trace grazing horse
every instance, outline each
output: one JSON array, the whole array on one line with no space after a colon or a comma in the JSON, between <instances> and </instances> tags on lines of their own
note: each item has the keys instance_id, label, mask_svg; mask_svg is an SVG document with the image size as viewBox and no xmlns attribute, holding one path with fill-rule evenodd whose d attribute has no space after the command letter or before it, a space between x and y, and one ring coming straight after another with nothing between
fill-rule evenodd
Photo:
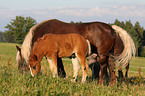
<instances>
[{"instance_id":1,"label":"grazing horse","mask_svg":"<svg viewBox=\"0 0 145 96\"><path fill-rule=\"evenodd\" d=\"M120 61L119 60L123 61L127 59L124 58L129 58L128 55L122 55L127 53L132 55L132 51L125 51L128 50L132 50L131 47L126 47L126 50L124 47L126 43L125 44L122 40L126 38L126 39L130 39L129 36L124 36L126 34L121 34L123 33L121 32L125 30L120 30L118 28L114 28L115 30L115 32L111 26L105 23L99 22L93 22L77 24L74 24L66 23L55 19L49 20L44 21L39 24L36 25L31 28L24 41L21 48L17 54L17 56L16 58L20 68L19 68L21 71L24 61L27 63L28 63L29 56L32 48L33 48L34 42L35 42L44 35L49 33L58 34L77 33L84 37L86 39L95 47L94 50L92 48L92 52L97 52L97 53L99 57L99 61L101 73L99 80L99 84L100 82L102 84L103 82L107 67L107 65L109 66L111 77L111 84L116 83L115 70L114 71L115 67L115 60ZM59 68L57 69L61 70L62 74L65 73L63 67L64 66L58 66ZM117 65L121 64L121 66L125 65L123 63L122 65L119 61L118 64L116 64ZM117 46L121 46L122 47L121 49ZM120 50L120 52L117 52L117 50ZM59 63L57 63L61 65L63 64ZM119 36L122 35L124 35L123 36ZM119 31L119 35L118 33Z\"/></svg>"},{"instance_id":2,"label":"grazing horse","mask_svg":"<svg viewBox=\"0 0 145 96\"><path fill-rule=\"evenodd\" d=\"M47 58L51 58L52 62L52 68L51 70L53 74L53 77L56 77L57 75L57 57L61 57L59 58L65 57L69 57L74 53L75 53L77 57L80 62L82 69L83 73L82 78L82 83L84 83L86 79L88 67L85 57L86 57L88 48L86 40L80 35L78 34L49 34L45 35L35 43L33 48L30 54L29 61L29 65L31 72L31 74L32 76L37 75L40 73L40 69L41 67L40 63L43 57L46 56ZM74 76L73 77L75 82L77 77L78 71L79 70L76 70L77 72L74 72ZM79 63L74 63L77 64Z\"/></svg>"}]
</instances>

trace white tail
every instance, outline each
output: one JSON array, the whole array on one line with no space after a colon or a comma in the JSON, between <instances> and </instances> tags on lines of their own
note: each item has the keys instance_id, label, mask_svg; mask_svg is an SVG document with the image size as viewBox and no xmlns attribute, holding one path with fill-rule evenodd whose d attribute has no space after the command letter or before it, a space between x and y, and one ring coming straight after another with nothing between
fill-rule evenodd
<instances>
[{"instance_id":1,"label":"white tail","mask_svg":"<svg viewBox=\"0 0 145 96\"><path fill-rule=\"evenodd\" d=\"M127 32L127 31L118 26L114 25L112 25L112 28L118 33L122 40L124 45L124 50L123 51L119 56L115 57L116 61L116 65L123 66L127 66L127 65L130 61L133 54L133 57L135 57L136 51L135 45L132 39L128 33Z\"/></svg>"}]
</instances>

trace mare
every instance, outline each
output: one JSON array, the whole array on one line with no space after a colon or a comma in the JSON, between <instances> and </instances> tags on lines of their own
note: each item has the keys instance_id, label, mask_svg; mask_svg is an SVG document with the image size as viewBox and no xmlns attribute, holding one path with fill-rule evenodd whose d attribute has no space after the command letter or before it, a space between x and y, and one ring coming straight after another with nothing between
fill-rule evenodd
<instances>
[{"instance_id":1,"label":"mare","mask_svg":"<svg viewBox=\"0 0 145 96\"><path fill-rule=\"evenodd\" d=\"M86 40L80 35L78 34L48 34L46 35L45 35L35 43L30 54L29 61L29 66L31 71L31 75L33 76L35 75L39 75L41 67L40 63L43 57L46 56L46 57L51 59L52 61L52 66L51 70L53 74L53 77L56 77L58 75L57 72L57 57L61 58L64 57L70 57L74 52L77 57L81 65L83 73L82 78L82 82L83 84L86 80L87 73L88 67L85 57L86 57L88 48ZM78 71L79 69L75 67L76 66L79 66L74 64L78 64L79 63L75 63L72 65L76 65L74 66L74 74L73 77L75 82L77 77Z\"/></svg>"},{"instance_id":2,"label":"mare","mask_svg":"<svg viewBox=\"0 0 145 96\"><path fill-rule=\"evenodd\" d=\"M56 19L51 19L53 20L47 20L35 25L35 26L32 27L26 37L21 47L22 48L17 48L19 49L16 59L19 66L19 70L22 70L22 66L24 65L24 60L28 65L28 61L31 50L33 48L34 42L35 42L44 35L49 33L58 34L77 33L79 34L89 41L94 47L92 50L92 52L97 52L97 53L99 57L99 61L101 73L99 80L99 83L103 83L104 78L107 68L108 65L109 67L109 68L111 76L111 84L116 83L115 70L115 65L120 65L122 66L130 62L124 62L125 60L129 61L130 55L127 55L134 53L134 46L133 48L134 43L130 41L130 45L132 46L125 47L123 46L127 46L124 40L126 40L131 41L128 35L126 37L127 32L118 26L117 27L113 27L105 23L101 22L92 22L77 24L72 24L63 22ZM57 71L61 70L62 76L63 74L65 77L64 71L62 62L61 64L61 59L59 59L60 63L58 63L59 70ZM115 61L119 61L116 64L115 63ZM51 62L48 60L50 65ZM131 51L126 51L126 50L130 50ZM25 67L28 68L28 67L29 66ZM123 61L123 65L122 63Z\"/></svg>"}]
</instances>

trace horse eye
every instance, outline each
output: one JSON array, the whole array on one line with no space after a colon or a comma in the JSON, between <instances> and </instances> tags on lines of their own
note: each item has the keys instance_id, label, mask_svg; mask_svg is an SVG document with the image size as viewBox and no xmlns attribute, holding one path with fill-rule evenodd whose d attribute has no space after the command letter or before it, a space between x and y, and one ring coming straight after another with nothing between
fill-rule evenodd
<instances>
[{"instance_id":1,"label":"horse eye","mask_svg":"<svg viewBox=\"0 0 145 96\"><path fill-rule=\"evenodd\" d=\"M36 70L36 66L37 65L33 66L33 69Z\"/></svg>"}]
</instances>

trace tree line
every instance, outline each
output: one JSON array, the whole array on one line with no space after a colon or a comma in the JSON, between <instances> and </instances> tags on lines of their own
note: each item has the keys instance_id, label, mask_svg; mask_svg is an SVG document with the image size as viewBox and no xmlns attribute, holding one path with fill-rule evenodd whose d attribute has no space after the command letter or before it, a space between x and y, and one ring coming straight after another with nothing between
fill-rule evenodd
<instances>
[{"instance_id":1,"label":"tree line","mask_svg":"<svg viewBox=\"0 0 145 96\"><path fill-rule=\"evenodd\" d=\"M2 41L3 39L3 42L17 43L21 44L23 41L28 32L29 32L30 28L36 24L37 24L36 20L30 17L15 16L17 17L16 18L11 20L9 25L8 23L5 27L7 29L3 34L3 35L0 34L0 39L1 39L1 36L2 38L2 40L1 40L0 41Z\"/></svg>"},{"instance_id":2,"label":"tree line","mask_svg":"<svg viewBox=\"0 0 145 96\"><path fill-rule=\"evenodd\" d=\"M36 24L37 24L36 20L30 17L16 16L16 18L11 20L9 25L8 23L5 27L7 30L4 32L0 32L0 42L18 43L21 44L23 41L28 32L29 32L30 28ZM115 24L113 25L117 25L123 28L124 29L129 33L133 40L135 44L137 50L136 52L137 54L135 55L140 56L144 56L145 58L145 29L138 23L140 22L137 22L133 25L131 22L131 20L123 22L124 21L120 21L116 19L114 23L113 23L109 25ZM75 22L71 21L70 23L82 23L81 21L79 22Z\"/></svg>"}]
</instances>

